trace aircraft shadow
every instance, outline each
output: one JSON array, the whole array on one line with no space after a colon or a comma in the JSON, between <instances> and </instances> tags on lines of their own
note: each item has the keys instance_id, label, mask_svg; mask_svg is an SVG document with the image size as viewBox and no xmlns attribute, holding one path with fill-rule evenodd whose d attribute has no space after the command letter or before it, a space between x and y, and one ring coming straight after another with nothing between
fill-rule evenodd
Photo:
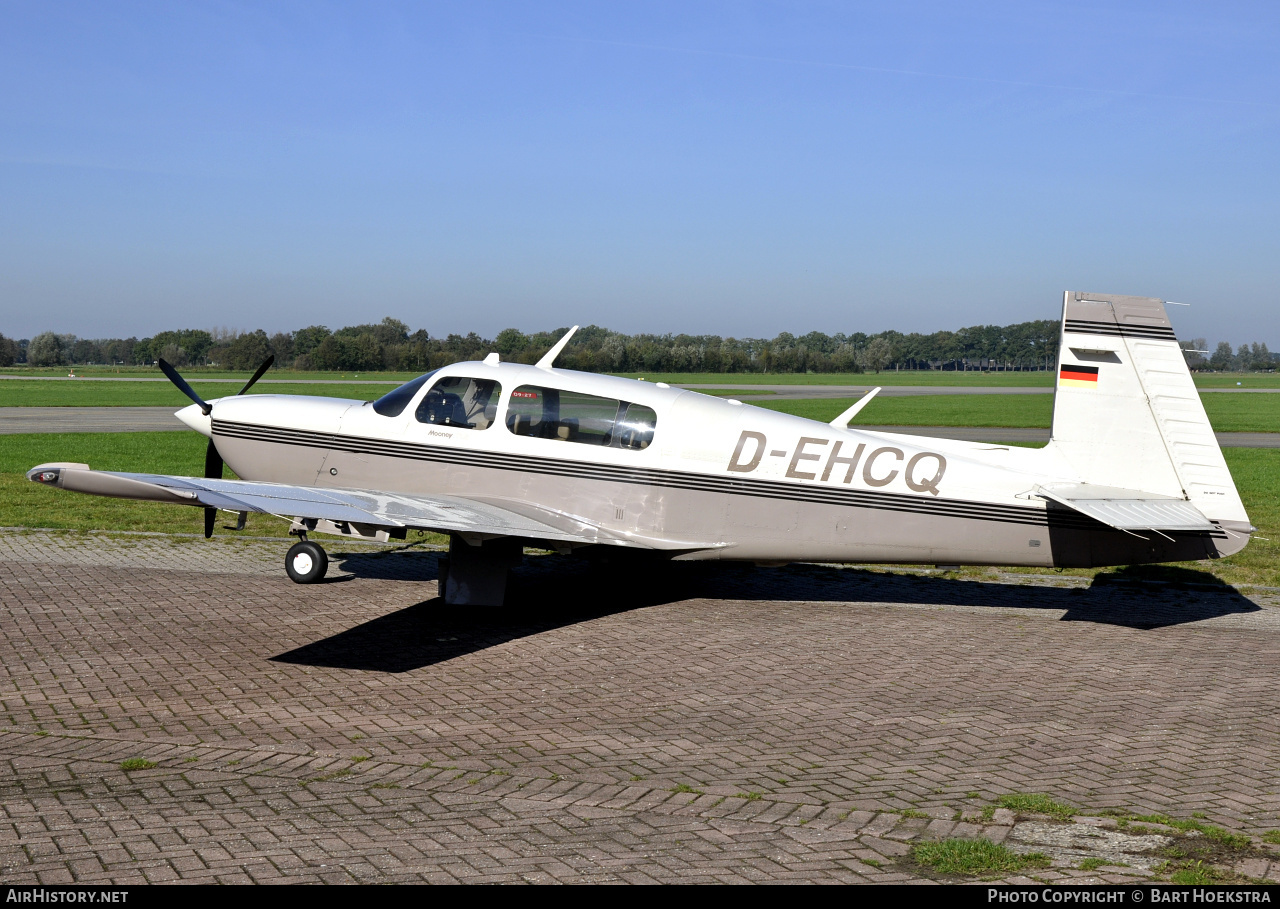
<instances>
[{"instance_id":1,"label":"aircraft shadow","mask_svg":"<svg viewBox=\"0 0 1280 909\"><path fill-rule=\"evenodd\" d=\"M779 571L776 579L761 582L745 575L740 583L720 586L719 597L745 599L879 602L995 608L1063 610L1060 621L1087 622L1145 630L1187 624L1228 615L1258 612L1260 607L1207 572L1166 566L1143 566L1100 572L1088 587L1023 586L1004 582L876 572L799 564Z\"/></svg>"},{"instance_id":2,"label":"aircraft shadow","mask_svg":"<svg viewBox=\"0 0 1280 909\"><path fill-rule=\"evenodd\" d=\"M396 611L272 658L273 662L339 669L400 673L426 667L528 636L596 619L635 607L623 606L593 608L546 604L547 608L531 610L525 602L518 612L510 606L497 609L449 606L437 597Z\"/></svg>"},{"instance_id":3,"label":"aircraft shadow","mask_svg":"<svg viewBox=\"0 0 1280 909\"><path fill-rule=\"evenodd\" d=\"M349 573L355 577L388 580L429 581L438 579L438 558L445 553L436 551L409 551L392 550L386 551L343 553L330 553L330 561L338 570ZM327 582L347 579L343 578L328 578Z\"/></svg>"},{"instance_id":4,"label":"aircraft shadow","mask_svg":"<svg viewBox=\"0 0 1280 909\"><path fill-rule=\"evenodd\" d=\"M1159 568L1162 584L1128 583L1148 579L1151 569L1125 569L1099 574L1090 587L1020 586L1006 583L798 565L776 570L730 564L674 563L631 572L624 566L595 570L579 559L549 556L529 559L512 574L506 606L500 608L450 607L437 597L423 601L271 658L275 662L328 668L399 673L426 667L517 639L627 611L692 599L761 601L911 603L973 607L1061 610L1061 621L1084 622L1147 630L1260 611L1258 606L1207 573L1184 569ZM437 555L423 553L393 560L360 554L344 560L341 567L359 577L434 580Z\"/></svg>"}]
</instances>

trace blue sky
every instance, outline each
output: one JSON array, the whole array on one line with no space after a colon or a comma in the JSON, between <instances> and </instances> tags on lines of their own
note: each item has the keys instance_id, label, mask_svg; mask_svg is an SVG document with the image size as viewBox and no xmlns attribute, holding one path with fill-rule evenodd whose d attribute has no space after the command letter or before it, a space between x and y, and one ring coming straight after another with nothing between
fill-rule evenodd
<instances>
[{"instance_id":1,"label":"blue sky","mask_svg":"<svg viewBox=\"0 0 1280 909\"><path fill-rule=\"evenodd\" d=\"M391 315L436 334L596 323L620 330L770 336L778 332L924 330L1057 317L1063 289L1152 295L1194 304L1173 313L1180 336L1280 344L1280 8L1273 4L1081 3L472 3L0 3L0 332L24 338L48 328L88 336L144 335L176 326L287 329L318 323L332 327Z\"/></svg>"}]
</instances>

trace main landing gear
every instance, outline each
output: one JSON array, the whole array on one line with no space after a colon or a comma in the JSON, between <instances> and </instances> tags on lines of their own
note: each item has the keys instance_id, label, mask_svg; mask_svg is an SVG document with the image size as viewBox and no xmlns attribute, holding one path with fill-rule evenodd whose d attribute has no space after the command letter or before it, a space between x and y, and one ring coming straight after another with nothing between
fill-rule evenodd
<instances>
[{"instance_id":1,"label":"main landing gear","mask_svg":"<svg viewBox=\"0 0 1280 909\"><path fill-rule=\"evenodd\" d=\"M295 583L303 584L316 583L324 578L328 565L328 558L323 548L314 542L304 540L293 545L288 551L285 562L286 572Z\"/></svg>"},{"instance_id":2,"label":"main landing gear","mask_svg":"<svg viewBox=\"0 0 1280 909\"><path fill-rule=\"evenodd\" d=\"M523 550L519 540L510 538L469 543L455 533L451 538L448 558L440 560L439 590L441 596L448 605L503 606L509 570L521 564Z\"/></svg>"}]
</instances>

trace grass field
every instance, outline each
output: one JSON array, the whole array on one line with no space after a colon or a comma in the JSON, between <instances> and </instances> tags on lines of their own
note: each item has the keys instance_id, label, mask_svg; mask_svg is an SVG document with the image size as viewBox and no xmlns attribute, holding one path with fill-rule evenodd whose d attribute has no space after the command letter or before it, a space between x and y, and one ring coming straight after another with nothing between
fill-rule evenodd
<instances>
[{"instance_id":1,"label":"grass field","mask_svg":"<svg viewBox=\"0 0 1280 909\"><path fill-rule=\"evenodd\" d=\"M1197 373L1192 375L1197 386L1203 388L1232 388L1236 387L1257 388L1280 388L1280 373Z\"/></svg>"},{"instance_id":2,"label":"grass field","mask_svg":"<svg viewBox=\"0 0 1280 909\"><path fill-rule=\"evenodd\" d=\"M872 425L902 425L1047 427L1051 424L1052 395L998 396L988 395L936 396L925 395L907 398L880 397L860 416L860 422ZM175 410L189 401L168 382L0 382L0 406L172 406ZM1280 394L1237 395L1212 393L1201 396L1214 429L1225 432L1280 432ZM714 396L750 397L752 404L827 422L855 400L827 399L776 401L767 400L769 393L748 387L708 391ZM332 383L257 385L250 394L302 394L372 401L389 390L389 386ZM194 387L206 400L236 392L234 385L194 383Z\"/></svg>"},{"instance_id":3,"label":"grass field","mask_svg":"<svg viewBox=\"0 0 1280 909\"><path fill-rule=\"evenodd\" d=\"M171 406L176 409L191 402L169 382L90 382L82 383L32 380L19 382L0 382L0 406L56 406L79 407L110 406ZM380 385L340 383L274 384L258 383L248 394L289 394L323 396L360 400L374 400L392 389L394 385ZM240 389L234 385L197 382L190 383L197 393L207 400L234 394ZM702 393L719 397L743 397L766 396L773 393L757 388L710 389Z\"/></svg>"},{"instance_id":4,"label":"grass field","mask_svg":"<svg viewBox=\"0 0 1280 909\"><path fill-rule=\"evenodd\" d=\"M50 367L38 368L15 366L0 369L0 378L7 375L20 376L66 377L72 370L78 377L119 379L128 378L150 378L166 380L159 367L137 366L115 367L100 366ZM305 371L289 369L271 369L265 377L273 379L342 381L356 378L397 384L417 376L421 372L371 371ZM185 366L178 369L189 381L196 379L234 379L245 383L251 376L253 371L241 371Z\"/></svg>"},{"instance_id":5,"label":"grass field","mask_svg":"<svg viewBox=\"0 0 1280 909\"><path fill-rule=\"evenodd\" d=\"M78 530L118 530L201 533L203 513L197 508L101 498L42 487L26 480L24 471L40 463L53 460L85 462L98 469L197 475L203 471L204 439L189 433L119 433L0 435L0 526ZM1252 521L1261 530L1241 554L1220 561L1189 563L1169 569L1158 566L1140 567L1129 573L1142 577L1179 579L1178 568L1209 573L1229 584L1280 587L1280 449L1225 449L1224 454ZM252 536L283 536L287 528L281 520L250 514L245 534ZM1096 571L1072 571L1074 575L1092 576ZM231 517L223 515L220 525Z\"/></svg>"},{"instance_id":6,"label":"grass field","mask_svg":"<svg viewBox=\"0 0 1280 909\"><path fill-rule=\"evenodd\" d=\"M1054 383L1054 371L1006 372L991 373L944 371L888 371L883 373L837 374L636 373L618 374L628 378L644 377L647 381L659 381L681 385L701 384L768 385L946 386L995 387L1051 387ZM1194 373L1193 378L1198 387L1209 388L1247 387L1258 388L1280 388L1280 373Z\"/></svg>"},{"instance_id":7,"label":"grass field","mask_svg":"<svg viewBox=\"0 0 1280 909\"><path fill-rule=\"evenodd\" d=\"M819 385L889 386L893 385L999 387L1050 387L1053 383L1053 373L1044 371L990 373L946 371L889 371L880 373L836 374L673 373L619 373L624 378L643 378L647 381L683 385L709 384L743 386L774 385L798 386Z\"/></svg>"},{"instance_id":8,"label":"grass field","mask_svg":"<svg viewBox=\"0 0 1280 909\"><path fill-rule=\"evenodd\" d=\"M0 406L171 406L176 409L191 402L169 382L108 382L0 381ZM332 384L257 384L249 394L290 394L324 396L362 400L373 400L393 389L393 385ZM197 381L190 383L196 392L207 400L236 394L240 388L234 385L201 383Z\"/></svg>"},{"instance_id":9,"label":"grass field","mask_svg":"<svg viewBox=\"0 0 1280 909\"><path fill-rule=\"evenodd\" d=\"M859 413L855 423L867 425L1005 427L1049 427L1053 400L1051 395L922 395L902 398L878 397ZM751 405L827 423L855 403L857 399L818 399L774 400L752 399Z\"/></svg>"},{"instance_id":10,"label":"grass field","mask_svg":"<svg viewBox=\"0 0 1280 909\"><path fill-rule=\"evenodd\" d=\"M888 370L880 373L677 373L643 372L617 373L621 377L676 384L791 385L931 385L993 387L1048 387L1054 383L1054 370L995 372L935 370L901 371ZM288 369L272 369L265 378L277 380L344 382L353 379L399 384L422 373L415 371L303 371ZM1237 387L1280 388L1280 372L1225 373L1193 373L1197 386L1218 388ZM157 367L76 366L73 370L77 376L92 378L164 378ZM251 372L184 366L180 371L193 384L201 379L234 379L247 382ZM0 368L0 376L38 376L65 378L72 367L35 368L20 366Z\"/></svg>"},{"instance_id":11,"label":"grass field","mask_svg":"<svg viewBox=\"0 0 1280 909\"><path fill-rule=\"evenodd\" d=\"M206 439L193 433L148 432L144 433L99 433L21 434L0 436L0 526L196 533L203 533L202 509L143 502L122 501L46 488L25 479L25 471L43 462L56 461L84 462L96 469L202 476ZM244 533L259 536L285 536L288 524L268 516L250 515ZM222 514L220 524L232 517Z\"/></svg>"},{"instance_id":12,"label":"grass field","mask_svg":"<svg viewBox=\"0 0 1280 909\"><path fill-rule=\"evenodd\" d=\"M857 422L867 425L1049 428L1054 404L1052 395L922 395L902 398L878 397L858 415ZM1206 394L1201 397L1212 426L1219 432L1280 432L1280 395L1246 395ZM830 421L854 403L855 399L770 400L752 399L752 405L826 422Z\"/></svg>"}]
</instances>

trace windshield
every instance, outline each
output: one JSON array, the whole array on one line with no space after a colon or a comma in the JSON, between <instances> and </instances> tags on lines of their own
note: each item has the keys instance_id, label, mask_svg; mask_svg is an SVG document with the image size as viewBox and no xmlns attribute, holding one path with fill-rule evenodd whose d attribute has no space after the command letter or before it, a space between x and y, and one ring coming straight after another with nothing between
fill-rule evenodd
<instances>
[{"instance_id":1,"label":"windshield","mask_svg":"<svg viewBox=\"0 0 1280 909\"><path fill-rule=\"evenodd\" d=\"M373 404L373 409L379 414L386 417L395 417L400 415L417 392L439 370L433 370L408 382L376 400Z\"/></svg>"}]
</instances>

